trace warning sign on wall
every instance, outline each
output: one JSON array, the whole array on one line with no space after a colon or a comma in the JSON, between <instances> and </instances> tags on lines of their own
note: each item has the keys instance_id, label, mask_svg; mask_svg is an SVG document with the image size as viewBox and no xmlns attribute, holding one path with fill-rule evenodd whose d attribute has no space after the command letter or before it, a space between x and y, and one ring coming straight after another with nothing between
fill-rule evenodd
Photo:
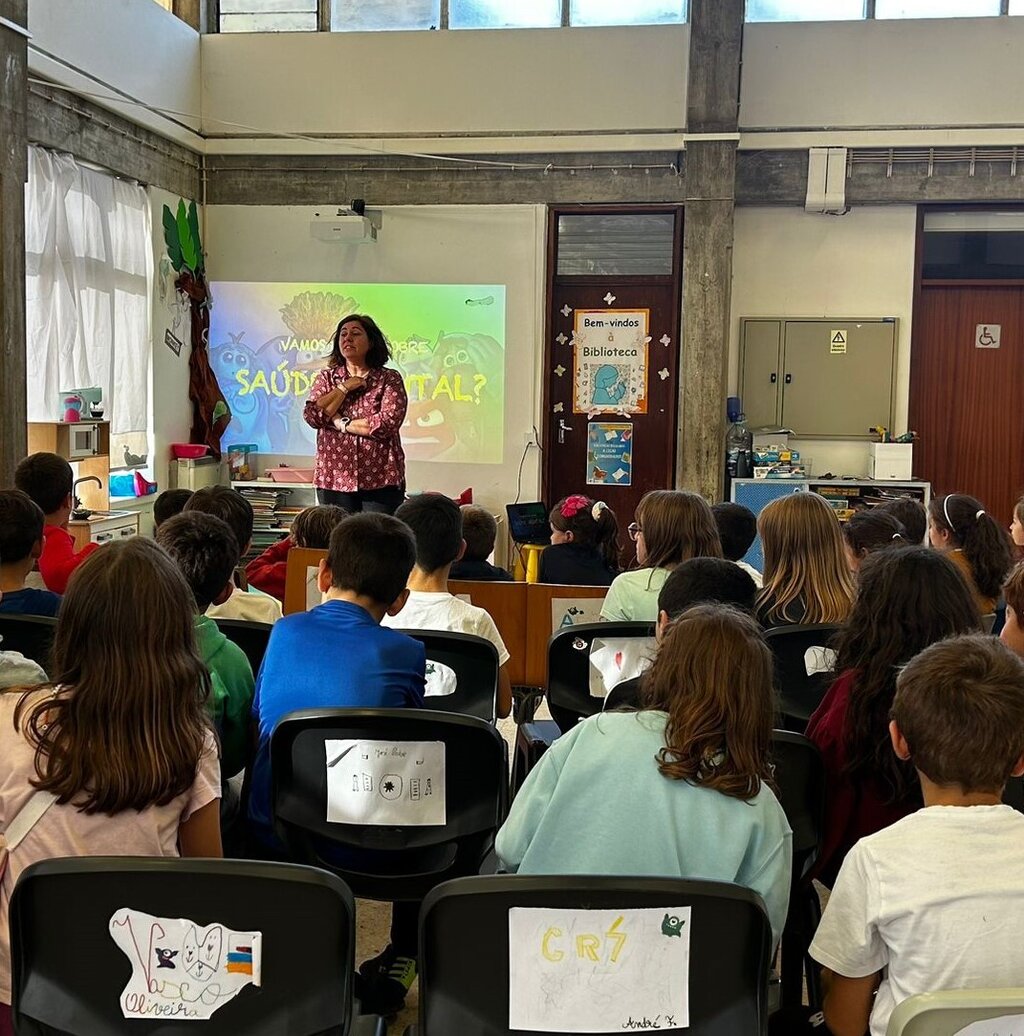
<instances>
[{"instance_id":1,"label":"warning sign on wall","mask_svg":"<svg viewBox=\"0 0 1024 1036\"><path fill-rule=\"evenodd\" d=\"M848 333L846 329L832 329L830 332L830 352L833 354L845 354L847 350Z\"/></svg>"}]
</instances>

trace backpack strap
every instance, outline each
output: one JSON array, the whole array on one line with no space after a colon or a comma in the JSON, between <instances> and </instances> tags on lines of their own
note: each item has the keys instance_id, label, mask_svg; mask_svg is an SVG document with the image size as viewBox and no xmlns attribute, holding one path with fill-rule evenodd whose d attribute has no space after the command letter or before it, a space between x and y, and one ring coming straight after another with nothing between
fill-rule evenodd
<instances>
[{"instance_id":1,"label":"backpack strap","mask_svg":"<svg viewBox=\"0 0 1024 1036\"><path fill-rule=\"evenodd\" d=\"M30 832L50 807L57 800L57 796L48 791L36 790L22 809L15 816L0 835L0 848L6 848L8 852L13 851Z\"/></svg>"}]
</instances>

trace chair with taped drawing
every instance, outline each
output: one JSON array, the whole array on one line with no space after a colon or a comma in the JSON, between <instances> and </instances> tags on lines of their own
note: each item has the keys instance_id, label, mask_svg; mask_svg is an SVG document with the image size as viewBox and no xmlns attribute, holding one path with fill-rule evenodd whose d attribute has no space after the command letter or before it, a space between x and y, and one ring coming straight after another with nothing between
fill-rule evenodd
<instances>
[{"instance_id":1,"label":"chair with taped drawing","mask_svg":"<svg viewBox=\"0 0 1024 1036\"><path fill-rule=\"evenodd\" d=\"M308 867L254 861L115 857L76 857L42 861L21 873L10 902L14 1027L19 1036L114 1036L127 1032L181 1034L201 1031L212 1036L384 1036L382 1019L355 1016L353 999L354 901L350 890L337 877Z\"/></svg>"},{"instance_id":2,"label":"chair with taped drawing","mask_svg":"<svg viewBox=\"0 0 1024 1036\"><path fill-rule=\"evenodd\" d=\"M685 1031L692 1036L757 1036L766 1032L771 930L762 900L750 890L726 883L655 878L514 875L470 878L444 883L427 896L421 912L420 939L422 954L419 1024L407 1030L407 1036L506 1036L511 1032L589 1032L604 1034L653 1029Z\"/></svg>"},{"instance_id":3,"label":"chair with taped drawing","mask_svg":"<svg viewBox=\"0 0 1024 1036\"><path fill-rule=\"evenodd\" d=\"M387 901L418 902L433 886L449 878L479 873L508 810L507 744L491 724L471 716L411 709L329 709L289 713L278 723L271 738L271 796L275 829L292 859L324 868L342 877L359 897Z\"/></svg>"},{"instance_id":4,"label":"chair with taped drawing","mask_svg":"<svg viewBox=\"0 0 1024 1036\"><path fill-rule=\"evenodd\" d=\"M454 632L413 629L400 629L402 633L423 643L426 650L426 705L435 710L473 716L491 723L495 723L499 670L497 650L492 642L482 637Z\"/></svg>"},{"instance_id":5,"label":"chair with taped drawing","mask_svg":"<svg viewBox=\"0 0 1024 1036\"><path fill-rule=\"evenodd\" d=\"M779 706L786 728L801 732L805 729L807 722L821 701L834 677L835 653L829 646L840 627L828 624L786 626L765 630L765 639L775 658L776 685L779 693Z\"/></svg>"},{"instance_id":6,"label":"chair with taped drawing","mask_svg":"<svg viewBox=\"0 0 1024 1036\"><path fill-rule=\"evenodd\" d=\"M615 685L638 675L649 665L655 650L655 624L648 622L598 622L574 625L558 631L550 639L548 645L548 676L547 697L552 716L564 733L582 719L602 711L605 697Z\"/></svg>"}]
</instances>

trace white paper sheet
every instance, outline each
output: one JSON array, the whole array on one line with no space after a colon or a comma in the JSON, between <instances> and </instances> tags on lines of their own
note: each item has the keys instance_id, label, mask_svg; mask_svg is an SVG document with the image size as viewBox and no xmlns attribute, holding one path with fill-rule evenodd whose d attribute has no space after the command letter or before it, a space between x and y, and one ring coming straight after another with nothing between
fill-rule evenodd
<instances>
[{"instance_id":1,"label":"white paper sheet","mask_svg":"<svg viewBox=\"0 0 1024 1036\"><path fill-rule=\"evenodd\" d=\"M655 638L594 638L591 647L589 677L590 695L604 698L617 685L638 676L650 666L657 649Z\"/></svg>"},{"instance_id":2,"label":"white paper sheet","mask_svg":"<svg viewBox=\"0 0 1024 1036\"><path fill-rule=\"evenodd\" d=\"M443 742L404 742L340 739L325 741L327 776L327 821L369 826L443 826L446 822L445 767L445 746Z\"/></svg>"},{"instance_id":3,"label":"white paper sheet","mask_svg":"<svg viewBox=\"0 0 1024 1036\"><path fill-rule=\"evenodd\" d=\"M306 610L309 610L320 605L323 601L323 596L319 590L318 579L318 567L314 566L307 566L306 573Z\"/></svg>"},{"instance_id":4,"label":"white paper sheet","mask_svg":"<svg viewBox=\"0 0 1024 1036\"><path fill-rule=\"evenodd\" d=\"M551 625L552 634L564 628L583 623L592 623L600 621L600 611L604 602L604 598L552 598L551 603L552 620Z\"/></svg>"},{"instance_id":5,"label":"white paper sheet","mask_svg":"<svg viewBox=\"0 0 1024 1036\"><path fill-rule=\"evenodd\" d=\"M1024 1032L1024 1014L1015 1014L1002 1016L972 1023L956 1032L956 1036L1021 1036Z\"/></svg>"},{"instance_id":6,"label":"white paper sheet","mask_svg":"<svg viewBox=\"0 0 1024 1036\"><path fill-rule=\"evenodd\" d=\"M638 1030L663 1031L688 1027L690 907L668 909L600 910L565 910L541 908L512 908L509 912L509 1029L539 1032L583 1033Z\"/></svg>"},{"instance_id":7,"label":"white paper sheet","mask_svg":"<svg viewBox=\"0 0 1024 1036\"><path fill-rule=\"evenodd\" d=\"M185 918L161 918L123 906L110 917L109 927L110 935L132 963L132 974L120 997L124 1018L160 1018L201 1021L209 1019L217 1009L235 997L246 985L260 986L262 934L258 932L236 932L218 923L202 925Z\"/></svg>"},{"instance_id":8,"label":"white paper sheet","mask_svg":"<svg viewBox=\"0 0 1024 1036\"><path fill-rule=\"evenodd\" d=\"M822 646L811 646L805 652L804 661L806 674L810 676L822 673L829 673L834 672L837 658L837 653L834 649Z\"/></svg>"},{"instance_id":9,"label":"white paper sheet","mask_svg":"<svg viewBox=\"0 0 1024 1036\"><path fill-rule=\"evenodd\" d=\"M425 670L425 697L435 697L451 695L457 690L457 677L455 671L443 663L427 659Z\"/></svg>"}]
</instances>

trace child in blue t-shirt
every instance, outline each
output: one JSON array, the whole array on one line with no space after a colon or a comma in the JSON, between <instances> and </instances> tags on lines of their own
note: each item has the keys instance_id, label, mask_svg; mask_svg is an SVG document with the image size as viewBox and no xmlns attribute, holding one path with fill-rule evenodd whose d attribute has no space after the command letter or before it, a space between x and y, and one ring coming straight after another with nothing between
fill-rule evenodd
<instances>
[{"instance_id":1,"label":"child in blue t-shirt","mask_svg":"<svg viewBox=\"0 0 1024 1036\"><path fill-rule=\"evenodd\" d=\"M368 512L351 516L332 530L327 558L320 562L318 584L325 602L309 611L287 616L275 623L256 682L253 712L258 728L258 743L252 777L248 816L253 833L264 843L275 844L271 812L270 739L275 726L286 714L300 709L340 707L361 708L422 707L425 687L425 648L420 642L379 624L385 615L397 615L409 597L406 584L417 555L413 535L406 525L389 515ZM416 974L418 904L395 903L392 915L391 946L360 969L367 986L358 991L365 1010L379 1014L399 1009Z\"/></svg>"},{"instance_id":2,"label":"child in blue t-shirt","mask_svg":"<svg viewBox=\"0 0 1024 1036\"><path fill-rule=\"evenodd\" d=\"M42 555L44 515L40 507L23 491L15 489L0 491L0 591L3 595L0 607L1 613L56 617L61 597L52 591L25 587L25 581L35 562Z\"/></svg>"}]
</instances>

